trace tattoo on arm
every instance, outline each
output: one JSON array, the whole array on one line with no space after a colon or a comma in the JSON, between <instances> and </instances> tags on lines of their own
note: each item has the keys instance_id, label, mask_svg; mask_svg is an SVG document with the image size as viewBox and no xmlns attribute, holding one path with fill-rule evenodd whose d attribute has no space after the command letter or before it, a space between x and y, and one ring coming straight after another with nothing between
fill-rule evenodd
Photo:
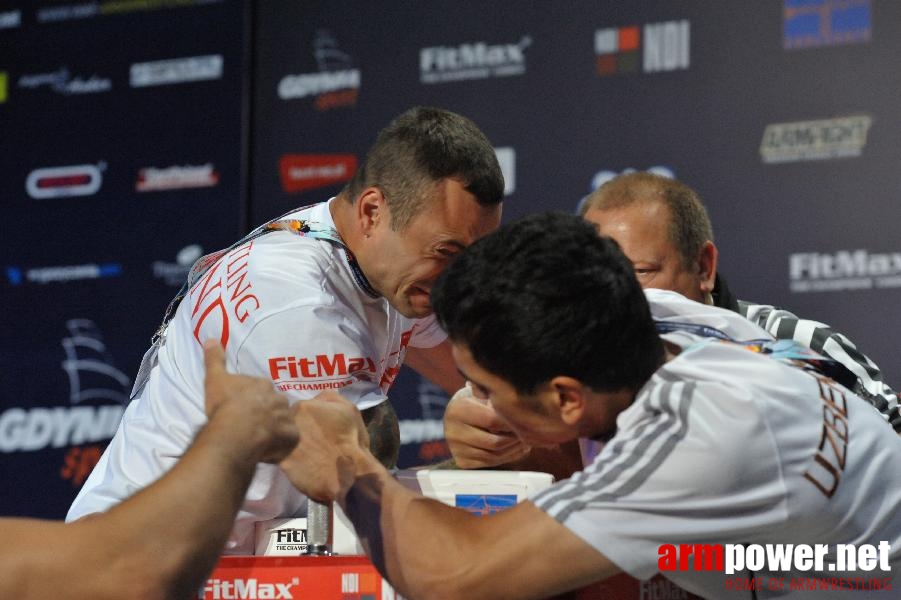
<instances>
[{"instance_id":1,"label":"tattoo on arm","mask_svg":"<svg viewBox=\"0 0 901 600\"><path fill-rule=\"evenodd\" d=\"M399 425L397 415L393 407L389 401L385 401L380 404L362 411L362 416L370 438L370 449L373 455L388 469L396 467L400 448Z\"/></svg>"}]
</instances>

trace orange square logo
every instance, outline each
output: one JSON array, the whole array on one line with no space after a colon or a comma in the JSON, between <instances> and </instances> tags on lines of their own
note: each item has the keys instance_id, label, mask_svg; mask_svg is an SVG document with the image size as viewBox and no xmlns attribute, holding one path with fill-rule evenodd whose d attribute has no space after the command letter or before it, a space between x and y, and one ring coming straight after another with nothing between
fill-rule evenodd
<instances>
[{"instance_id":1,"label":"orange square logo","mask_svg":"<svg viewBox=\"0 0 901 600\"><path fill-rule=\"evenodd\" d=\"M636 50L638 49L640 41L640 31L638 26L632 26L628 27L623 27L619 29L619 50L622 52Z\"/></svg>"}]
</instances>

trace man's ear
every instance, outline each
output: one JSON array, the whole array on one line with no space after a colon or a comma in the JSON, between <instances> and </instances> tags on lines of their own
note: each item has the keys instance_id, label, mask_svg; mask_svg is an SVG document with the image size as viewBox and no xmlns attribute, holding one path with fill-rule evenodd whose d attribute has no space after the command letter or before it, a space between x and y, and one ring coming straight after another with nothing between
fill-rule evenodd
<instances>
[{"instance_id":1,"label":"man's ear","mask_svg":"<svg viewBox=\"0 0 901 600\"><path fill-rule=\"evenodd\" d=\"M697 265L700 288L705 295L711 293L714 288L717 269L718 251L716 247L712 241L708 240L701 247L698 257Z\"/></svg>"},{"instance_id":2,"label":"man's ear","mask_svg":"<svg viewBox=\"0 0 901 600\"><path fill-rule=\"evenodd\" d=\"M387 204L381 190L377 187L372 186L364 189L361 193L356 203L356 214L362 232L365 237L369 237L382 220L389 218Z\"/></svg>"},{"instance_id":3,"label":"man's ear","mask_svg":"<svg viewBox=\"0 0 901 600\"><path fill-rule=\"evenodd\" d=\"M587 398L585 386L577 379L566 376L557 376L550 380L550 386L554 395L555 407L558 411L561 419L566 425L577 426L581 421L586 410Z\"/></svg>"}]
</instances>

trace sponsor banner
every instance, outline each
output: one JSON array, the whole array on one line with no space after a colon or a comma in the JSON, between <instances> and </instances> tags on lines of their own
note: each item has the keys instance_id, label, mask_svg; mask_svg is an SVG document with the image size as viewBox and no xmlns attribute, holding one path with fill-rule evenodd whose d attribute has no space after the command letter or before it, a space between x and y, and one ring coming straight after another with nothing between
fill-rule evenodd
<instances>
[{"instance_id":1,"label":"sponsor banner","mask_svg":"<svg viewBox=\"0 0 901 600\"><path fill-rule=\"evenodd\" d=\"M102 406L43 407L33 408L11 408L0 413L0 453L20 452L32 452L49 448L59 448L112 439L124 412L124 407L120 405L106 405Z\"/></svg>"},{"instance_id":2,"label":"sponsor banner","mask_svg":"<svg viewBox=\"0 0 901 600\"><path fill-rule=\"evenodd\" d=\"M42 8L37 11L36 15L38 23L46 23L89 18L99 15L100 2L84 2L86 3L73 4Z\"/></svg>"},{"instance_id":3,"label":"sponsor banner","mask_svg":"<svg viewBox=\"0 0 901 600\"><path fill-rule=\"evenodd\" d=\"M760 152L763 162L769 164L791 162L821 160L860 156L866 144L868 131L873 119L868 115L856 115L831 119L771 124L765 128L760 148Z\"/></svg>"},{"instance_id":4,"label":"sponsor banner","mask_svg":"<svg viewBox=\"0 0 901 600\"><path fill-rule=\"evenodd\" d=\"M106 167L106 163L102 162L95 165L87 164L70 166L38 168L34 170L27 176L25 185L28 195L32 198L38 200L68 197L93 195L98 192L102 184L102 172Z\"/></svg>"},{"instance_id":5,"label":"sponsor banner","mask_svg":"<svg viewBox=\"0 0 901 600\"><path fill-rule=\"evenodd\" d=\"M183 248L177 253L174 263L163 261L154 261L152 264L152 273L154 278L161 280L171 287L181 287L187 279L189 273L192 266L203 254L203 250L201 246L197 244L193 244Z\"/></svg>"},{"instance_id":6,"label":"sponsor banner","mask_svg":"<svg viewBox=\"0 0 901 600\"><path fill-rule=\"evenodd\" d=\"M185 7L185 6L217 4L224 0L105 0L103 1L85 2L44 8L37 10L36 15L38 23L49 23L136 12L140 12Z\"/></svg>"},{"instance_id":7,"label":"sponsor banner","mask_svg":"<svg viewBox=\"0 0 901 600\"><path fill-rule=\"evenodd\" d=\"M139 170L135 188L137 192L165 191L177 189L208 187L218 185L220 177L211 162L203 165L194 165L172 166L164 168L147 167Z\"/></svg>"},{"instance_id":8,"label":"sponsor banner","mask_svg":"<svg viewBox=\"0 0 901 600\"><path fill-rule=\"evenodd\" d=\"M827 46L869 42L871 35L871 0L783 0L783 48L789 50L821 46Z\"/></svg>"},{"instance_id":9,"label":"sponsor banner","mask_svg":"<svg viewBox=\"0 0 901 600\"><path fill-rule=\"evenodd\" d=\"M93 74L87 78L81 75L72 75L67 67L63 66L55 72L22 75L17 82L17 87L21 89L34 89L46 88L56 93L64 95L81 95L108 92L112 90L112 83L110 79Z\"/></svg>"},{"instance_id":10,"label":"sponsor banner","mask_svg":"<svg viewBox=\"0 0 901 600\"><path fill-rule=\"evenodd\" d=\"M100 264L88 263L89 264L57 266L25 269L15 266L10 266L6 268L8 281L15 286L27 283L45 284L52 283L65 283L73 281L117 277L121 275L123 270L122 265L118 263L104 263Z\"/></svg>"},{"instance_id":11,"label":"sponsor banner","mask_svg":"<svg viewBox=\"0 0 901 600\"><path fill-rule=\"evenodd\" d=\"M17 10L8 10L0 12L0 30L17 28L21 26L22 20L22 15L21 10L15 9Z\"/></svg>"},{"instance_id":12,"label":"sponsor banner","mask_svg":"<svg viewBox=\"0 0 901 600\"><path fill-rule=\"evenodd\" d=\"M8 73L5 71L0 71L0 104L5 103L8 98Z\"/></svg>"},{"instance_id":13,"label":"sponsor banner","mask_svg":"<svg viewBox=\"0 0 901 600\"><path fill-rule=\"evenodd\" d=\"M791 292L830 292L860 289L889 288L901 287L901 252L887 253L872 253L864 249L840 250L834 253L803 252L790 254L789 259L789 283Z\"/></svg>"},{"instance_id":14,"label":"sponsor banner","mask_svg":"<svg viewBox=\"0 0 901 600\"><path fill-rule=\"evenodd\" d=\"M523 36L517 43L490 44L483 41L463 43L458 46L443 46L420 48L420 82L424 84L432 84L523 75L526 71L526 60L525 51L532 43L531 36Z\"/></svg>"},{"instance_id":15,"label":"sponsor banner","mask_svg":"<svg viewBox=\"0 0 901 600\"><path fill-rule=\"evenodd\" d=\"M302 154L298 155L283 155L279 162L279 169L282 188L285 192L294 193L332 185L348 181L356 170L357 166L357 157L352 154Z\"/></svg>"},{"instance_id":16,"label":"sponsor banner","mask_svg":"<svg viewBox=\"0 0 901 600\"><path fill-rule=\"evenodd\" d=\"M508 196L514 193L516 186L516 153L514 148L510 147L499 147L494 149L504 180L504 196Z\"/></svg>"},{"instance_id":17,"label":"sponsor banner","mask_svg":"<svg viewBox=\"0 0 901 600\"><path fill-rule=\"evenodd\" d=\"M71 482L73 486L80 486L101 456L103 447L115 434L127 403L131 379L115 366L113 358L108 351L99 327L89 319L78 318L66 320L67 335L60 340L65 356L60 364L69 382L68 406L42 407L13 407L0 412L0 453L33 453L48 449L69 448L58 471L60 478Z\"/></svg>"},{"instance_id":18,"label":"sponsor banner","mask_svg":"<svg viewBox=\"0 0 901 600\"><path fill-rule=\"evenodd\" d=\"M197 594L195 598L210 600L237 599L248 600L267 599L289 599L314 598L322 600L402 600L365 557L353 557L349 556L271 557L258 556L254 557L223 557Z\"/></svg>"},{"instance_id":19,"label":"sponsor banner","mask_svg":"<svg viewBox=\"0 0 901 600\"><path fill-rule=\"evenodd\" d=\"M641 26L634 25L596 30L594 36L595 66L596 72L600 77L621 73L643 72L647 73L664 72L688 69L690 65L690 20L680 20L648 24Z\"/></svg>"},{"instance_id":20,"label":"sponsor banner","mask_svg":"<svg viewBox=\"0 0 901 600\"><path fill-rule=\"evenodd\" d=\"M130 70L130 86L134 88L168 85L191 82L216 80L222 78L224 67L224 57L220 54L197 56L131 64Z\"/></svg>"},{"instance_id":21,"label":"sponsor banner","mask_svg":"<svg viewBox=\"0 0 901 600\"><path fill-rule=\"evenodd\" d=\"M323 111L339 107L355 106L361 85L361 70L355 66L352 57L340 48L334 35L329 30L321 29L315 33L313 44L313 54L318 68L316 72L288 75L284 76L280 81L277 88L278 97L283 100L292 100L316 97L314 105L317 110Z\"/></svg>"}]
</instances>

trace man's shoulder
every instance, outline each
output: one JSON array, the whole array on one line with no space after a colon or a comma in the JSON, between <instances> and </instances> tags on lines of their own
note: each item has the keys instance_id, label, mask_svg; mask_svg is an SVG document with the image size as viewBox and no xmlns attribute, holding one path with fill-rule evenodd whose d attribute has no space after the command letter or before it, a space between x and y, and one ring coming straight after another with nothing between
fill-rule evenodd
<instances>
[{"instance_id":1,"label":"man's shoulder","mask_svg":"<svg viewBox=\"0 0 901 600\"><path fill-rule=\"evenodd\" d=\"M662 331L678 329L677 325L691 325L707 328L703 331L691 331L691 327L682 327L686 334L711 335L738 340L765 339L772 337L764 329L733 311L692 301L675 292L648 288L645 292L652 316L656 322L672 325Z\"/></svg>"}]
</instances>

